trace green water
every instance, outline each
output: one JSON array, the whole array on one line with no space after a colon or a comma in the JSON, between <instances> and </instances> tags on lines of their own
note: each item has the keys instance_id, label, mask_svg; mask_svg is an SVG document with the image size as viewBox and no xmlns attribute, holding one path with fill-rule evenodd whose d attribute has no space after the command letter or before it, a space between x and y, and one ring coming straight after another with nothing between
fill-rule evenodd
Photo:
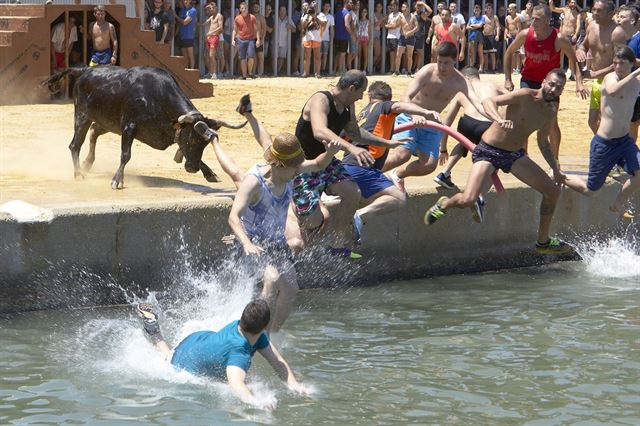
<instances>
[{"instance_id":1,"label":"green water","mask_svg":"<svg viewBox=\"0 0 640 426\"><path fill-rule=\"evenodd\" d=\"M202 425L271 423L280 425L465 424L640 424L640 257L631 253L627 264L573 262L513 271L392 283L366 288L302 291L297 307L275 340L301 381L315 387L316 393L308 399L290 394L271 374L270 367L256 354L250 378L253 389L265 399L277 399L278 407L272 414L248 407L234 400L225 386L172 371L147 344L131 311L124 308L30 313L0 317L0 424L135 424ZM162 326L172 343L195 329L220 327L237 315L252 292L247 288L235 291L224 300L225 288L203 296L196 302L159 301L165 311ZM212 284L201 278L196 285L203 289Z\"/></svg>"}]
</instances>

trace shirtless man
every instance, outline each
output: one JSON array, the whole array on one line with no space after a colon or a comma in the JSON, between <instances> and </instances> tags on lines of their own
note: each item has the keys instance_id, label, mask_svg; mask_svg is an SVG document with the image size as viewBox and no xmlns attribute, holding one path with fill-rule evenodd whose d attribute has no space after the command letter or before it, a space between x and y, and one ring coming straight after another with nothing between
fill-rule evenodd
<instances>
[{"instance_id":1,"label":"shirtless man","mask_svg":"<svg viewBox=\"0 0 640 426\"><path fill-rule=\"evenodd\" d=\"M407 72L410 76L413 62L413 53L416 42L416 38L415 35L418 30L418 27L416 17L409 10L407 3L403 3L401 7L401 12L403 24L401 28L401 34L396 55L396 66L395 73L399 74L400 72L403 54L405 55Z\"/></svg>"},{"instance_id":2,"label":"shirtless man","mask_svg":"<svg viewBox=\"0 0 640 426\"><path fill-rule=\"evenodd\" d=\"M492 3L486 3L485 10L485 23L483 29L483 42L484 48L483 52L486 71L493 73L496 71L496 64L497 42L499 41L500 25L498 18L494 13Z\"/></svg>"},{"instance_id":3,"label":"shirtless man","mask_svg":"<svg viewBox=\"0 0 640 426\"><path fill-rule=\"evenodd\" d=\"M543 195L540 207L540 218L537 240L535 247L539 253L548 254L562 253L569 250L569 246L556 238L550 238L549 233L554 210L561 193L560 185L565 179L553 154L549 140L551 126L557 119L559 98L567 81L563 69L557 68L548 73L539 89L526 88L483 100L482 105L489 115L499 115L498 107L505 106L504 119L499 122L496 120L482 136L482 142L477 146L472 155L473 163L465 191L450 198L443 197L425 214L425 223L430 225L444 216L450 208L472 208L494 170L500 169L507 173L511 173L520 180ZM529 136L536 131L541 152L553 171L553 180L534 162L528 156L525 151Z\"/></svg>"},{"instance_id":4,"label":"shirtless man","mask_svg":"<svg viewBox=\"0 0 640 426\"><path fill-rule=\"evenodd\" d=\"M509 47L523 27L521 18L517 15L515 2L508 5L508 13L505 19L504 37L507 41L507 48ZM519 52L515 52L512 56L512 60L515 65L514 71L519 74L521 65L521 58Z\"/></svg>"},{"instance_id":5,"label":"shirtless man","mask_svg":"<svg viewBox=\"0 0 640 426\"><path fill-rule=\"evenodd\" d=\"M94 16L96 21L89 25L89 35L92 40L93 52L89 66L94 67L100 65L110 64L115 65L117 60L118 44L116 33L114 25L105 21L106 11L104 5L98 5L94 7Z\"/></svg>"},{"instance_id":6,"label":"shirtless man","mask_svg":"<svg viewBox=\"0 0 640 426\"><path fill-rule=\"evenodd\" d=\"M613 58L613 32L616 27L616 24L613 19L614 11L614 3L610 0L595 0L592 8L593 22L588 26L584 42L576 48L576 56L578 61L583 62L587 60L587 52L591 51L592 58L590 75L593 79L590 101L588 123L594 134L597 132L600 118L600 85L603 80L604 76L612 70Z\"/></svg>"},{"instance_id":7,"label":"shirtless man","mask_svg":"<svg viewBox=\"0 0 640 426\"><path fill-rule=\"evenodd\" d=\"M457 54L455 46L449 42L444 42L437 49L437 64L428 64L421 68L409 85L401 100L403 102L412 102L425 109L440 113L457 94L468 97L472 105L479 111L483 111L482 107L469 83L459 71L455 69ZM411 141L391 152L384 165L383 172L398 167L390 175L395 184L404 192L404 178L408 176L424 176L434 171L437 166L440 150L441 132L426 128L415 128L404 132L396 133L395 138L410 137ZM421 127L425 122L423 117L401 114L395 120L395 127L412 122ZM412 155L417 156L417 160L405 165ZM503 120L499 115L495 114L489 117L498 120ZM447 8L443 12L450 13Z\"/></svg>"},{"instance_id":8,"label":"shirtless man","mask_svg":"<svg viewBox=\"0 0 640 426\"><path fill-rule=\"evenodd\" d=\"M505 53L504 69L505 77L505 88L512 91L514 87L511 79L512 69L512 54L522 46L525 51L525 61L521 73L520 88L539 89L546 75L552 70L560 66L560 58L563 53L569 57L570 66L573 70L576 58L570 43L567 39L558 36L556 30L550 26L551 11L545 4L539 4L533 8L533 15L530 28L521 31ZM554 122L551 127L550 138L553 153L558 159L561 135L558 123ZM579 96L586 100L587 94L582 82L582 76L580 70L576 68L576 91Z\"/></svg>"},{"instance_id":9,"label":"shirtless man","mask_svg":"<svg viewBox=\"0 0 640 426\"><path fill-rule=\"evenodd\" d=\"M628 46L623 46L615 51L613 62L614 71L606 75L601 84L601 116L599 126L591 142L588 180L586 182L578 176L567 176L564 183L572 189L582 194L589 196L602 187L610 170L617 164L624 167L630 177L622 186L610 210L623 218L632 219L633 215L625 210L625 204L633 194L640 189L640 151L629 133L636 97L626 95L630 93L640 93L640 67L631 73L636 58L632 50Z\"/></svg>"},{"instance_id":10,"label":"shirtless man","mask_svg":"<svg viewBox=\"0 0 640 426\"><path fill-rule=\"evenodd\" d=\"M472 105L465 96L458 94L449 105L447 114L443 121L444 125L451 126L461 107L464 111L464 115L458 121L457 130L476 145L480 143L482 134L489 128L492 123ZM435 182L448 189L455 189L456 185L451 181L451 170L460 159L467 156L468 151L460 142L454 147L449 157L447 147L448 135L444 133L440 145L440 164L446 163L445 169L434 178ZM490 81L481 81L479 71L470 65L460 70L475 91L471 94L479 99L494 97L507 92ZM482 221L482 208L485 204L481 196L477 201L478 213L478 219Z\"/></svg>"},{"instance_id":11,"label":"shirtless man","mask_svg":"<svg viewBox=\"0 0 640 426\"><path fill-rule=\"evenodd\" d=\"M206 7L209 17L203 25L208 26L207 31L206 42L208 49L208 56L207 67L209 71L209 77L214 79L217 78L217 72L218 68L217 66L218 50L220 46L220 39L223 28L223 15L218 12L217 3L209 3Z\"/></svg>"},{"instance_id":12,"label":"shirtless man","mask_svg":"<svg viewBox=\"0 0 640 426\"><path fill-rule=\"evenodd\" d=\"M521 22L521 31L529 28L531 24L532 19L533 7L533 3L530 1L528 1L525 6L525 9L521 11L519 15ZM520 56L520 65L522 66L525 59L525 55L524 46L521 46L517 51Z\"/></svg>"},{"instance_id":13,"label":"shirtless man","mask_svg":"<svg viewBox=\"0 0 640 426\"><path fill-rule=\"evenodd\" d=\"M575 47L579 36L581 21L581 16L577 8L576 0L569 0L564 7L559 8L555 6L554 0L549 0L548 4L552 12L557 13L561 13L563 17L559 33L560 36L565 38L570 41L575 51Z\"/></svg>"}]
</instances>

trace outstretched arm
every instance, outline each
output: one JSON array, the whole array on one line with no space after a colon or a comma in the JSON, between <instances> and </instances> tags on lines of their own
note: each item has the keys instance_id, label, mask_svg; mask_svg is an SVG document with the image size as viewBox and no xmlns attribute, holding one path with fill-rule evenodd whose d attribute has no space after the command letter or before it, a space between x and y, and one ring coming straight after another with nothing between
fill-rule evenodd
<instances>
[{"instance_id":1,"label":"outstretched arm","mask_svg":"<svg viewBox=\"0 0 640 426\"><path fill-rule=\"evenodd\" d=\"M266 405L261 404L246 385L245 381L246 373L242 368L235 366L227 366L226 371L228 382L230 387L233 392L241 401L259 408L263 408L270 411L275 409L275 405Z\"/></svg>"},{"instance_id":2,"label":"outstretched arm","mask_svg":"<svg viewBox=\"0 0 640 426\"><path fill-rule=\"evenodd\" d=\"M552 120L548 120L543 127L540 128L537 132L537 140L539 148L543 156L551 168L553 172L554 180L559 184L563 183L563 176L560 170L558 162L553 153L551 145L549 138L549 134Z\"/></svg>"},{"instance_id":3,"label":"outstretched arm","mask_svg":"<svg viewBox=\"0 0 640 426\"><path fill-rule=\"evenodd\" d=\"M589 97L589 93L584 87L582 79L582 73L580 67L577 63L576 55L573 50L571 43L567 39L563 37L558 37L555 42L558 43L561 52L568 57L569 61L569 66L572 71L573 69L575 73L576 83L576 94L583 99L587 99Z\"/></svg>"},{"instance_id":4,"label":"outstretched arm","mask_svg":"<svg viewBox=\"0 0 640 426\"><path fill-rule=\"evenodd\" d=\"M448 108L447 114L443 120L443 124L450 127L458 113L461 106L460 98L461 94L457 94L453 99L450 104L450 108ZM448 134L444 132L440 143L440 147L439 151L443 154L448 152L447 146L448 138Z\"/></svg>"},{"instance_id":5,"label":"outstretched arm","mask_svg":"<svg viewBox=\"0 0 640 426\"><path fill-rule=\"evenodd\" d=\"M250 125L256 140L259 143L263 150L267 149L272 143L272 137L264 127L260 121L250 112L246 112L242 115L246 118Z\"/></svg>"},{"instance_id":6,"label":"outstretched arm","mask_svg":"<svg viewBox=\"0 0 640 426\"><path fill-rule=\"evenodd\" d=\"M310 393L309 389L296 380L291 369L286 361L277 350L274 345L270 341L269 346L258 350L258 351L270 364L278 376L288 387L290 389L298 393L305 395L309 395Z\"/></svg>"},{"instance_id":7,"label":"outstretched arm","mask_svg":"<svg viewBox=\"0 0 640 426\"><path fill-rule=\"evenodd\" d=\"M614 95L623 90L625 90L626 86L630 83L640 75L640 68L638 68L632 72L621 80L617 81L615 74L608 74L605 78L603 82L603 92L608 93L606 94Z\"/></svg>"},{"instance_id":8,"label":"outstretched arm","mask_svg":"<svg viewBox=\"0 0 640 426\"><path fill-rule=\"evenodd\" d=\"M337 153L341 148L340 141L334 140L329 142L323 141L322 142L325 146L326 151L318 156L312 160L307 160L303 161L299 168L299 172L303 172L307 173L312 172L317 172L322 170L326 168L330 163Z\"/></svg>"}]
</instances>

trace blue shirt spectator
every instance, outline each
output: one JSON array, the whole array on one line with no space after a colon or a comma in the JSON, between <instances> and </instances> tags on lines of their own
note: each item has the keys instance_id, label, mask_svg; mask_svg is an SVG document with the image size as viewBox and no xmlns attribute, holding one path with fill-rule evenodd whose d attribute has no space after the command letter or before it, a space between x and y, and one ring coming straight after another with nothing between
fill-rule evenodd
<instances>
[{"instance_id":1,"label":"blue shirt spectator","mask_svg":"<svg viewBox=\"0 0 640 426\"><path fill-rule=\"evenodd\" d=\"M345 17L349 14L349 10L345 7L339 11L335 13L335 40L350 40L351 38L350 34L347 30L345 24Z\"/></svg>"},{"instance_id":2,"label":"blue shirt spectator","mask_svg":"<svg viewBox=\"0 0 640 426\"><path fill-rule=\"evenodd\" d=\"M186 25L180 25L179 30L179 35L182 40L191 40L195 39L195 33L197 18L197 11L191 4L188 8L184 8L180 9L179 14L180 19L186 19L187 17L191 17L191 21Z\"/></svg>"}]
</instances>

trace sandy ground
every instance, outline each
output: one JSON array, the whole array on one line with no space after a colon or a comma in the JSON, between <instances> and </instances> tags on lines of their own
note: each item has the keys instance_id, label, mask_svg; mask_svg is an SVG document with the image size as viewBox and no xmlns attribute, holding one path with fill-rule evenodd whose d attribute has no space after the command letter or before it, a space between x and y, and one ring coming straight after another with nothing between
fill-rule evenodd
<instances>
[{"instance_id":1,"label":"sandy ground","mask_svg":"<svg viewBox=\"0 0 640 426\"><path fill-rule=\"evenodd\" d=\"M136 141L133 147L131 160L125 170L125 189L111 190L110 181L119 164L120 150L120 137L113 134L102 135L98 141L95 166L84 180L74 180L72 162L68 147L73 135L73 103L68 103L44 104L0 107L0 204L10 200L21 200L45 207L135 204L141 202L157 202L187 200L200 200L233 193L234 188L230 180L222 171L210 146L205 151L203 159L223 178L223 182L211 184L205 181L201 174L190 174L172 160L175 150L175 145L164 151L158 151ZM206 115L238 123L242 119L234 110L241 95L250 91L255 112L273 135L283 131L293 132L300 111L308 97L315 91L326 89L335 79L265 78L250 81L228 80L215 81L215 97L194 100L196 107ZM560 124L563 135L560 158L564 170L584 171L588 163L588 150L591 133L587 124L588 101L576 99L574 83L569 82L562 98L560 114ZM225 149L244 171L260 160L261 153L248 128L240 130L221 129L220 139ZM410 80L405 77L370 77L369 81L380 79L391 84L396 99L404 92ZM407 190L429 190L435 187L432 176L408 179ZM454 181L462 186L466 181L470 160L461 162L454 171ZM547 168L532 137L532 157ZM500 174L507 186L517 183L511 175ZM482 76L502 85L502 75ZM89 149L86 141L81 154L81 161ZM357 104L358 110L364 106L364 100Z\"/></svg>"}]
</instances>

